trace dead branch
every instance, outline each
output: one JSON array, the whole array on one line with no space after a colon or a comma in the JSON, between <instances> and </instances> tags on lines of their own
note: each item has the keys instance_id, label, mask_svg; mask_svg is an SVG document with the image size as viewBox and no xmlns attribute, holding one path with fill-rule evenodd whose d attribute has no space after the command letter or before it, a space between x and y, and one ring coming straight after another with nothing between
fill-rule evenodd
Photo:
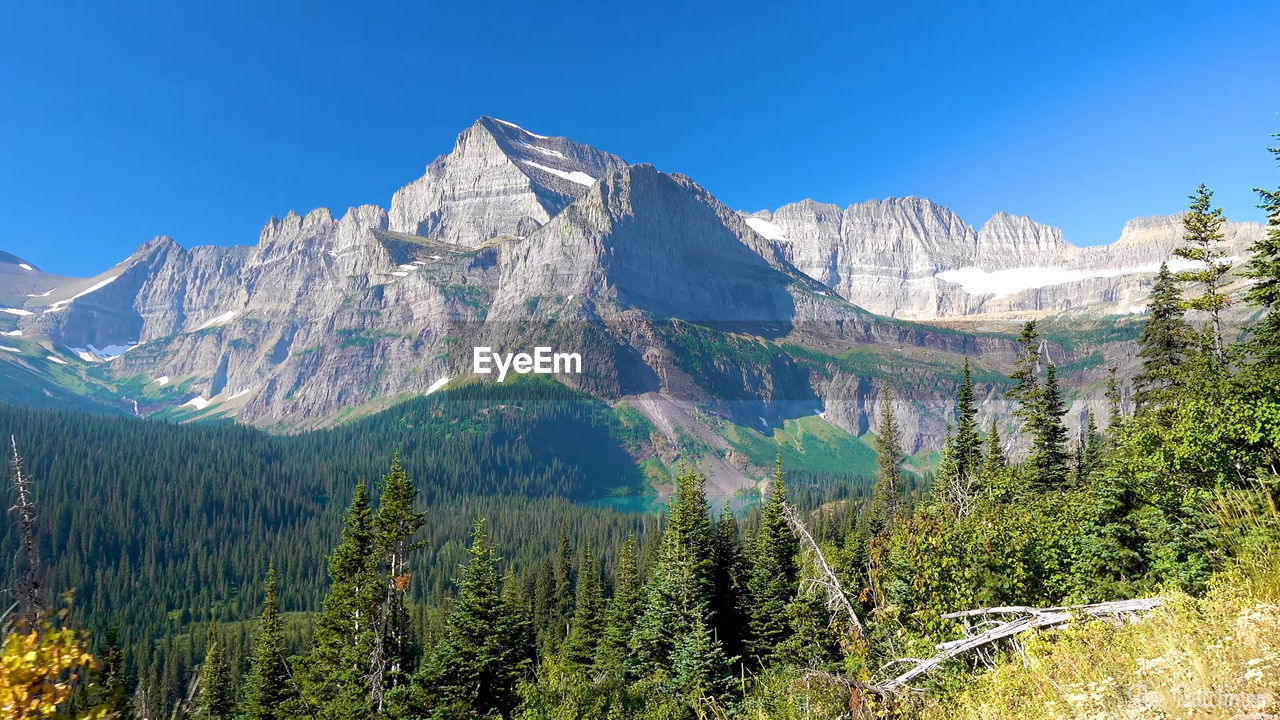
<instances>
[{"instance_id":1,"label":"dead branch","mask_svg":"<svg viewBox=\"0 0 1280 720\"><path fill-rule=\"evenodd\" d=\"M827 608L833 612L839 610L846 614L855 637L862 637L865 633L864 628L855 611L836 574L827 562L818 544L801 521L796 511L790 504L784 503L782 509L783 516L794 532L808 547L813 554L823 577L809 580L811 587L822 587L827 593Z\"/></svg>"},{"instance_id":2,"label":"dead branch","mask_svg":"<svg viewBox=\"0 0 1280 720\"><path fill-rule=\"evenodd\" d=\"M1039 608L1020 606L1003 606L948 613L940 617L949 619L996 615L1018 615L1015 619L1002 623L980 634L942 643L935 646L939 653L928 660L918 661L914 666L897 676L876 685L875 690L885 694L898 694L911 690L909 682L935 669L945 662L969 651L982 648L1031 630L1054 628L1068 623L1082 615L1098 619L1109 618L1114 619L1151 610L1164 604L1162 598L1147 598L1074 606Z\"/></svg>"},{"instance_id":3,"label":"dead branch","mask_svg":"<svg viewBox=\"0 0 1280 720\"><path fill-rule=\"evenodd\" d=\"M22 535L22 550L26 566L19 578L18 599L23 603L26 616L33 623L44 609L44 605L40 585L40 571L35 536L36 514L35 504L31 497L31 481L24 471L23 462L16 445L16 438L11 436L12 457L10 461L12 476L12 481L18 496L17 504L9 510L18 512Z\"/></svg>"}]
</instances>

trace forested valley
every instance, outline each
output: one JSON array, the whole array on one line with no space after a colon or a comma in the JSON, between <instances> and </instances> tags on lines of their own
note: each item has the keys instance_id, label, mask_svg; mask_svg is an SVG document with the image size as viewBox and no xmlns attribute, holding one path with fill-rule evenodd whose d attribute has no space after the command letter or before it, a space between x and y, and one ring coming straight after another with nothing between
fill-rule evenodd
<instances>
[{"instance_id":1,"label":"forested valley","mask_svg":"<svg viewBox=\"0 0 1280 720\"><path fill-rule=\"evenodd\" d=\"M1203 185L1192 194L1180 254L1196 269L1159 272L1139 345L1142 369L1128 388L1113 378L1107 411L1073 434L1054 365L1041 356L1036 322L1026 323L1012 385L1019 438L979 425L967 366L942 461L927 487L910 492L887 389L873 491L791 477L780 463L760 507L741 518L708 502L700 474L685 467L665 515L626 515L567 501L637 485L623 463L626 433L548 390L547 421L579 423L590 457L557 446L554 459L523 455L506 429L463 443L426 443L431 411L415 429L394 424L276 439L231 426L209 429L223 442L190 446L191 428L152 426L58 413L3 409L2 427L18 427L42 529L39 551L51 570L37 587L21 561L8 578L31 633L9 633L4 657L54 658L60 685L29 667L5 671L6 692L44 699L65 716L156 718L742 718L1122 716L1137 691L1116 678L1184 678L1178 663L1233 672L1232 692L1274 693L1280 665L1280 512L1280 192L1261 192L1271 229L1244 267L1234 267L1218 248L1222 214ZM973 630L953 612L1003 606L1064 607L1141 597L1162 599L1150 622L1181 644L1182 654L1132 669L1144 640L1132 629L1099 623L990 647L895 684L892 679ZM1239 337L1222 322L1232 274L1246 275L1254 320ZM1036 669L1087 676L1093 666L1109 674L1085 686L1037 681ZM18 525L5 536L5 550L25 557ZM251 493L249 515L227 516L222 507L247 505L232 493ZM50 450L54 437L75 438L78 454ZM1220 626L1234 638L1234 655L1209 632ZM83 527L137 528L115 536Z\"/></svg>"}]
</instances>

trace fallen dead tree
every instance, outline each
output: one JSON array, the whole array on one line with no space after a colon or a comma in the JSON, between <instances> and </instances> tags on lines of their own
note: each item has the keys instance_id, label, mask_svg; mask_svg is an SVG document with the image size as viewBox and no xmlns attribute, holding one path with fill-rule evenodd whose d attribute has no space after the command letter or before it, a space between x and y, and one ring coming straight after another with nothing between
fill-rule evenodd
<instances>
[{"instance_id":1,"label":"fallen dead tree","mask_svg":"<svg viewBox=\"0 0 1280 720\"><path fill-rule=\"evenodd\" d=\"M927 659L902 658L885 665L881 670L903 663L914 663L909 669L887 680L875 684L873 689L883 694L894 695L911 691L910 683L915 679L930 672L944 663L965 653L992 645L1032 630L1053 628L1084 618L1120 620L1162 606L1162 598L1147 598L1082 605L1041 608L1018 606L1005 606L962 611L944 614L941 618L964 620L966 637L936 645L937 654ZM991 619L998 616L1013 616L1012 620L998 621ZM975 626L970 624L971 618L985 618Z\"/></svg>"},{"instance_id":2,"label":"fallen dead tree","mask_svg":"<svg viewBox=\"0 0 1280 720\"><path fill-rule=\"evenodd\" d=\"M818 673L827 681L839 681L849 688L852 696L869 692L884 697L899 696L915 690L910 683L953 659L973 651L981 652L1005 641L1013 641L1016 636L1029 631L1055 628L1079 619L1108 619L1119 621L1161 606L1164 601L1160 598L1145 598L1082 605L1039 608L1028 606L999 606L946 613L941 618L963 621L964 637L935 645L936 654L928 658L898 658L882 666L879 671L906 664L912 666L896 675L877 683L862 683L827 673ZM807 579L808 589L824 593L833 622L840 614L846 617L853 638L865 638L865 629L835 571L827 561L818 543L802 522L794 507L784 503L783 516L808 552L813 554L820 577Z\"/></svg>"}]
</instances>

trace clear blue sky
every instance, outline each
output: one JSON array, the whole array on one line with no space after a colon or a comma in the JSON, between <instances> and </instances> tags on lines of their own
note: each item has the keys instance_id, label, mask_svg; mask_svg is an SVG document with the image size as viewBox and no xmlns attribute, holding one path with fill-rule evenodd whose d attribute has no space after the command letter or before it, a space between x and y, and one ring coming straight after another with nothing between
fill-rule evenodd
<instances>
[{"instance_id":1,"label":"clear blue sky","mask_svg":"<svg viewBox=\"0 0 1280 720\"><path fill-rule=\"evenodd\" d=\"M480 114L502 117L542 134L565 135L667 171L685 172L734 208L756 210L808 197L840 204L913 193L947 204L975 226L1000 209L1060 226L1077 245L1112 241L1128 217L1177 211L1194 185L1206 181L1233 218L1260 219L1250 187L1280 184L1280 172L1265 149L1280 126L1280 2L1165 2L1049 3L834 3L826 7L774 2L713 3L659 0L624 3L480 2L422 3L78 2L9 2L0 29L0 249L16 252L52 272L89 276L112 265L155 234L169 234L184 245L252 243L271 214L368 203L384 204Z\"/></svg>"}]
</instances>

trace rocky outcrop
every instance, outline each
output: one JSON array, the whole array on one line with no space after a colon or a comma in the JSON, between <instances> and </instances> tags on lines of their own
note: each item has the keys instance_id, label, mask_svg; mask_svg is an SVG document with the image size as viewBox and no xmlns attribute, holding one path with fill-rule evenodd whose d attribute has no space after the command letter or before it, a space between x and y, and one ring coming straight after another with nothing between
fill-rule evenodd
<instances>
[{"instance_id":1,"label":"rocky outcrop","mask_svg":"<svg viewBox=\"0 0 1280 720\"><path fill-rule=\"evenodd\" d=\"M483 117L459 136L452 152L428 165L424 176L398 191L392 198L389 219L389 229L473 248L497 236L524 235L549 220L598 180L627 164L620 158L567 139L536 135L505 121Z\"/></svg>"},{"instance_id":2,"label":"rocky outcrop","mask_svg":"<svg viewBox=\"0 0 1280 720\"><path fill-rule=\"evenodd\" d=\"M803 272L833 288L845 299L880 315L925 320L1000 313L1034 315L1089 307L1098 313L1125 314L1143 306L1150 280L1162 262L1183 263L1172 255L1182 236L1181 215L1138 219L1127 224L1119 240L1110 245L1082 248L1067 243L1059 230L1022 217L998 212L977 231L946 208L924 199L903 198L854 204L843 210L809 200L744 216ZM1225 244L1232 256L1244 258L1248 246L1264 232L1258 224L1229 222L1224 226Z\"/></svg>"}]
</instances>

